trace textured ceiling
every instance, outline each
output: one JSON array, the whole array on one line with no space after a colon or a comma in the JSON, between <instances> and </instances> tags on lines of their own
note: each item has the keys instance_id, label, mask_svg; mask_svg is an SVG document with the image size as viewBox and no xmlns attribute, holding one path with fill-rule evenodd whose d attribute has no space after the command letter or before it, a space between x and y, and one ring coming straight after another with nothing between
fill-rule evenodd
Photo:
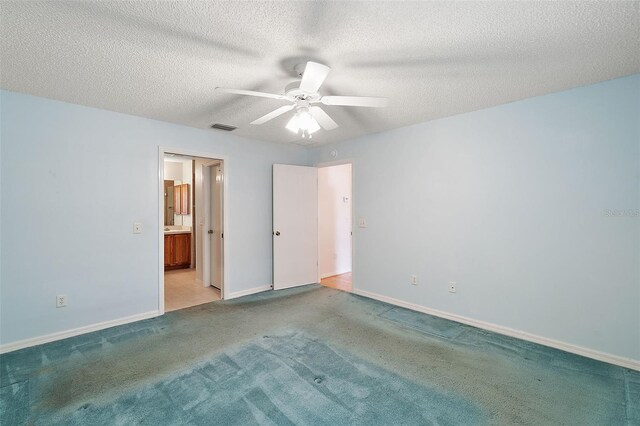
<instances>
[{"instance_id":1,"label":"textured ceiling","mask_svg":"<svg viewBox=\"0 0 640 426\"><path fill-rule=\"evenodd\" d=\"M295 78L292 66L312 58L333 68L320 93L388 97L391 105L384 109L327 106L323 108L341 125L338 129L316 133L314 143L327 143L640 72L640 2L227 2L77 2L10 3L0 2L1 88L206 129L215 122L239 126L234 134L267 141L292 142L297 137L284 128L288 114L259 127L248 123L285 103L281 101L213 93L216 86L282 93L284 86Z\"/></svg>"}]
</instances>

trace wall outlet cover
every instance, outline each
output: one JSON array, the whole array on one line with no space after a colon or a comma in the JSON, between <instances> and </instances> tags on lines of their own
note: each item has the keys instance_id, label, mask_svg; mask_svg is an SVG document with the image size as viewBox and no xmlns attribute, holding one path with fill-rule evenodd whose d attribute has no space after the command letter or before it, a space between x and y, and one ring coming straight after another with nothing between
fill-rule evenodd
<instances>
[{"instance_id":1,"label":"wall outlet cover","mask_svg":"<svg viewBox=\"0 0 640 426\"><path fill-rule=\"evenodd\" d=\"M56 307L59 308L67 306L67 296L65 295L57 295L56 298Z\"/></svg>"}]
</instances>

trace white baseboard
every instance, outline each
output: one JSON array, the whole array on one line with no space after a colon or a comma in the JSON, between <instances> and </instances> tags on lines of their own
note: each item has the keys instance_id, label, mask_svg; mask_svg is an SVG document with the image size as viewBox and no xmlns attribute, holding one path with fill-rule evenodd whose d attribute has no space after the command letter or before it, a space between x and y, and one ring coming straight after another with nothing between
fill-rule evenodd
<instances>
[{"instance_id":1,"label":"white baseboard","mask_svg":"<svg viewBox=\"0 0 640 426\"><path fill-rule=\"evenodd\" d=\"M103 322L64 331L54 333L14 342L0 345L0 354L59 340L71 337L129 323L156 317L160 315L159 311L151 311L144 313L130 316L118 319Z\"/></svg>"},{"instance_id":2,"label":"white baseboard","mask_svg":"<svg viewBox=\"0 0 640 426\"><path fill-rule=\"evenodd\" d=\"M450 320L508 336L554 348L579 355L627 368L640 371L640 360L636 360L594 350L525 332L491 323L478 320L426 307L386 296L362 290L353 289L353 293L362 296L377 300L412 310Z\"/></svg>"},{"instance_id":3,"label":"white baseboard","mask_svg":"<svg viewBox=\"0 0 640 426\"><path fill-rule=\"evenodd\" d=\"M270 290L272 289L272 285L267 285L263 286L256 287L249 289L240 291L232 292L228 294L225 294L225 300L235 299L240 297L245 296Z\"/></svg>"}]
</instances>

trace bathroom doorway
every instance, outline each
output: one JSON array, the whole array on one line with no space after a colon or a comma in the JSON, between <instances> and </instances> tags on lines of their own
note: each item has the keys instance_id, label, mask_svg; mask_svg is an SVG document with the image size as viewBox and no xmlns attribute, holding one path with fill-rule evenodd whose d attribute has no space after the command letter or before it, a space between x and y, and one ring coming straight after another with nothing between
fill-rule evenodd
<instances>
[{"instance_id":1,"label":"bathroom doorway","mask_svg":"<svg viewBox=\"0 0 640 426\"><path fill-rule=\"evenodd\" d=\"M161 265L159 309L161 313L212 302L224 298L224 232L223 223L224 201L224 160L172 150L161 150L161 216L162 226L160 231L161 251Z\"/></svg>"}]
</instances>

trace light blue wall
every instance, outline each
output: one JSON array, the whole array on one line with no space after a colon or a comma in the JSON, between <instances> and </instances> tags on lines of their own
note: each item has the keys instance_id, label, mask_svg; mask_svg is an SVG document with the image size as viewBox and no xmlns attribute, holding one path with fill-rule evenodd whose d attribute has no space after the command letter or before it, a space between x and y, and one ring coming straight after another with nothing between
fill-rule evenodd
<instances>
[{"instance_id":1,"label":"light blue wall","mask_svg":"<svg viewBox=\"0 0 640 426\"><path fill-rule=\"evenodd\" d=\"M308 152L301 147L253 141L210 130L202 130L9 92L1 91L1 233L0 340L2 344L156 310L158 299L158 215L158 147L176 147L228 157L230 227L226 229L229 277L227 292L233 292L270 284L272 280L271 239L271 172L273 163L306 164ZM56 294L67 294L69 306L55 309ZM143 222L144 234L133 235L133 221Z\"/></svg>"},{"instance_id":2,"label":"light blue wall","mask_svg":"<svg viewBox=\"0 0 640 426\"><path fill-rule=\"evenodd\" d=\"M313 162L331 161L330 150L338 148L338 159L354 159L354 218L367 217L368 229L354 228L356 286L360 289L640 361L640 217L632 215L640 205L640 75L634 76L386 132L310 151ZM229 156L231 230L229 263L231 292L271 283L271 163L308 164L309 153L296 146L251 141L216 132L196 129L13 93L0 91L1 189L0 344L156 310L158 288L157 189L158 145ZM68 294L69 306L60 310L54 307L55 294ZM144 234L135 235L130 232L134 221L144 223ZM458 292L453 296L446 289L448 280L458 281ZM409 274L419 275L419 286L409 286ZM624 217L607 216L606 209L626 212Z\"/></svg>"},{"instance_id":3,"label":"light blue wall","mask_svg":"<svg viewBox=\"0 0 640 426\"><path fill-rule=\"evenodd\" d=\"M359 289L615 355L640 360L640 216L640 74L616 80L407 127L315 149L312 154L315 163L331 161L330 150L338 149L338 159L354 160L354 219L365 217L369 223L367 229L354 228L354 279ZM607 217L606 209L623 211L624 217ZM447 282L457 281L457 294L448 293ZM409 274L419 275L419 286L409 285Z\"/></svg>"}]
</instances>

